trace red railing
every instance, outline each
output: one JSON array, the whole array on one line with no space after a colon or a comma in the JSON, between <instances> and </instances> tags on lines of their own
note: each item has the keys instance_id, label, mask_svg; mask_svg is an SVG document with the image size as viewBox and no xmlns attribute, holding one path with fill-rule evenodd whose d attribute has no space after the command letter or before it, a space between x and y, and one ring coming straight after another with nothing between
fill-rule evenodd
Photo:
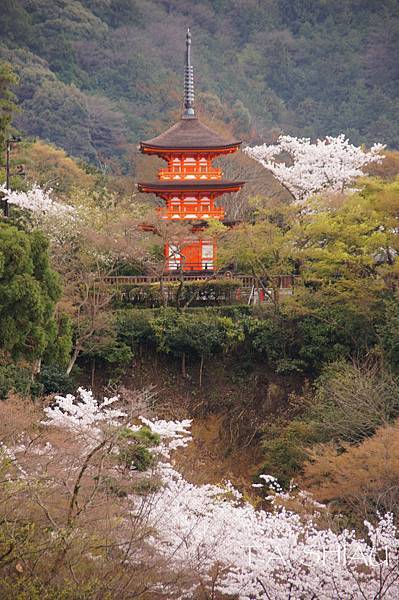
<instances>
[{"instance_id":1,"label":"red railing","mask_svg":"<svg viewBox=\"0 0 399 600\"><path fill-rule=\"evenodd\" d=\"M179 272L182 267L184 274L188 272L199 272L204 273L209 272L210 274L214 274L214 263L211 259L208 261L205 260L201 261L197 261L189 262L185 261L182 263L172 260L169 261L169 267L167 270L168 273ZM207 278L206 274L204 278Z\"/></svg>"},{"instance_id":2,"label":"red railing","mask_svg":"<svg viewBox=\"0 0 399 600\"><path fill-rule=\"evenodd\" d=\"M196 206L188 207L186 206L174 208L170 206L168 207L161 207L157 209L158 214L161 219L171 220L176 219L210 219L208 218L220 219L224 219L224 209L221 207L214 207L207 209L201 206Z\"/></svg>"},{"instance_id":3,"label":"red railing","mask_svg":"<svg viewBox=\"0 0 399 600\"><path fill-rule=\"evenodd\" d=\"M166 168L161 168L159 171L159 179L164 180L197 180L222 179L222 170L219 168L209 168L205 171L201 171L194 167L184 167L178 170L173 170Z\"/></svg>"}]
</instances>

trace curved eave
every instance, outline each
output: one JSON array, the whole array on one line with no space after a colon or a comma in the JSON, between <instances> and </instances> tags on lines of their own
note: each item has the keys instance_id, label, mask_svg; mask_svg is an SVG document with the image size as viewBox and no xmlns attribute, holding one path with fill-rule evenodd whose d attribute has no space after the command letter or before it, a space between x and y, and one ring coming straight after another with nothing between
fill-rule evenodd
<instances>
[{"instance_id":1,"label":"curved eave","mask_svg":"<svg viewBox=\"0 0 399 600\"><path fill-rule=\"evenodd\" d=\"M192 153L204 153L209 154L216 153L231 153L237 151L242 143L241 140L233 143L224 145L216 146L160 146L148 144L144 142L140 142L140 151L144 154L167 155L191 152Z\"/></svg>"},{"instance_id":2,"label":"curved eave","mask_svg":"<svg viewBox=\"0 0 399 600\"><path fill-rule=\"evenodd\" d=\"M235 192L240 190L243 186L245 182L241 181L230 181L208 182L179 182L163 183L159 182L149 183L140 182L137 184L139 192L161 194L177 192L185 192L202 191L222 193L227 192Z\"/></svg>"}]
</instances>

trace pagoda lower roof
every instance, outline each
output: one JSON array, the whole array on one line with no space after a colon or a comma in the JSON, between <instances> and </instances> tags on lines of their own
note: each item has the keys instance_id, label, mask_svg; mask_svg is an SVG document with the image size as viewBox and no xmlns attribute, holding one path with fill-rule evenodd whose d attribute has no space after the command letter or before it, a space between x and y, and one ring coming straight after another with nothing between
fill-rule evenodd
<instances>
[{"instance_id":1,"label":"pagoda lower roof","mask_svg":"<svg viewBox=\"0 0 399 600\"><path fill-rule=\"evenodd\" d=\"M195 180L197 181L189 180L183 181L170 181L148 182L150 183L141 182L137 183L139 191L154 193L161 192L188 191L186 192L195 191L210 191L220 192L237 191L246 183L242 181L237 181L219 180L215 181L203 180Z\"/></svg>"},{"instance_id":2,"label":"pagoda lower roof","mask_svg":"<svg viewBox=\"0 0 399 600\"><path fill-rule=\"evenodd\" d=\"M224 150L237 147L241 144L241 141L232 139L225 139L198 120L199 119L195 118L183 118L165 132L154 138L140 142L140 148L142 152L149 152L159 150L206 150Z\"/></svg>"}]
</instances>

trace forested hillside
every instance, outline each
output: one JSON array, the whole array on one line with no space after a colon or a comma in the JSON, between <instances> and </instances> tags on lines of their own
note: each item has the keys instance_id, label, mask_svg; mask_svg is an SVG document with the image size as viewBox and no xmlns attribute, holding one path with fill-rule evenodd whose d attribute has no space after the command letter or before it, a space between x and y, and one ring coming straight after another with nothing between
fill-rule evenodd
<instances>
[{"instance_id":1,"label":"forested hillside","mask_svg":"<svg viewBox=\"0 0 399 600\"><path fill-rule=\"evenodd\" d=\"M399 599L399 150L399 0L1 0L0 7L0 388L0 600L339 600ZM182 102L184 45L187 25L192 31L196 84L196 113L214 132L243 138L243 151L228 155L239 143L200 146L196 119L178 121L191 145L184 153L178 144L156 187L137 183L153 176L161 157L139 155L138 140L160 133L179 118ZM210 155L220 157L217 170L211 165Z\"/></svg>"},{"instance_id":2,"label":"forested hillside","mask_svg":"<svg viewBox=\"0 0 399 600\"><path fill-rule=\"evenodd\" d=\"M314 137L344 133L355 143L383 142L392 147L399 146L399 67L397 59L399 47L399 8L397 0L201 0L194 3L175 0L2 0L0 58L14 64L21 80L17 93L23 110L14 121L23 132L55 143L71 154L99 164L116 161L126 169L133 162L138 140L159 132L175 119L180 108L183 73L184 31L189 24L193 33L193 47L198 105L218 127L226 127L246 141L273 140L279 132Z\"/></svg>"}]
</instances>

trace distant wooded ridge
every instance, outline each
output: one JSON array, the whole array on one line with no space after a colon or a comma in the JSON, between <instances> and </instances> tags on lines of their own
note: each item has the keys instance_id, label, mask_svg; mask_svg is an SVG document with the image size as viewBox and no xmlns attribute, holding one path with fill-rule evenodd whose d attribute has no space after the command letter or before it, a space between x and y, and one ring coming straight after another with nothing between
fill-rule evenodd
<instances>
[{"instance_id":1,"label":"distant wooded ridge","mask_svg":"<svg viewBox=\"0 0 399 600\"><path fill-rule=\"evenodd\" d=\"M112 2L44 0L3 0L1 9L0 58L13 64L20 77L17 93L22 109L14 122L24 135L37 136L64 148L68 153L96 164L113 163L127 171L134 163L137 142L160 132L177 119L181 103L185 30L188 24L192 29L197 108L213 127L230 132L248 142L271 141L281 132L302 136L319 137L344 133L355 144L380 141L393 148L399 147L399 64L397 60L399 45L399 8L396 0L315 0L310 3L303 0L204 0L193 2L174 0L117 0Z\"/></svg>"}]
</instances>

